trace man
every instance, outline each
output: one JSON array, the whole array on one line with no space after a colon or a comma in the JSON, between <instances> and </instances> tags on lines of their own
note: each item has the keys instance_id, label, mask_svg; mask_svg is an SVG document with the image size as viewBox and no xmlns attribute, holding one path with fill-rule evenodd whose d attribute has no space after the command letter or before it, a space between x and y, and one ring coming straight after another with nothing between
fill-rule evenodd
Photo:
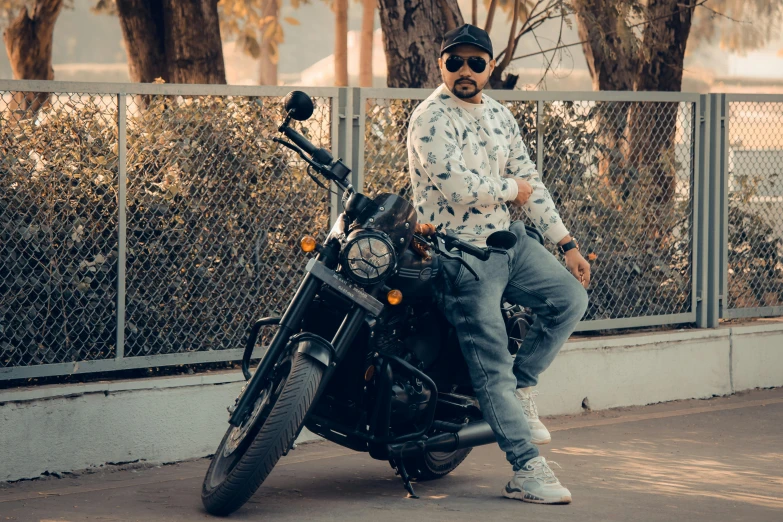
<instances>
[{"instance_id":1,"label":"man","mask_svg":"<svg viewBox=\"0 0 783 522\"><path fill-rule=\"evenodd\" d=\"M408 151L415 206L421 223L432 222L439 230L451 229L463 240L485 247L487 236L496 230L511 230L519 238L516 246L505 254L493 254L485 263L467 254L462 257L480 276L479 282L457 262L445 261L443 270L446 286L442 300L446 317L454 325L484 417L491 426L515 473L501 493L507 497L535 503L571 503L571 492L562 486L534 444L548 443L552 437L538 418L532 390L540 373L548 367L586 310L590 268L562 221L527 152L515 119L507 108L482 93L495 66L491 41L485 31L468 24L445 34L439 63L444 83L412 113L408 136ZM537 318L512 363L507 348L508 340L500 308L502 299L533 308ZM546 238L558 244L565 257L566 270L543 246L526 235L523 222L511 223L508 205L521 205Z\"/></svg>"}]
</instances>

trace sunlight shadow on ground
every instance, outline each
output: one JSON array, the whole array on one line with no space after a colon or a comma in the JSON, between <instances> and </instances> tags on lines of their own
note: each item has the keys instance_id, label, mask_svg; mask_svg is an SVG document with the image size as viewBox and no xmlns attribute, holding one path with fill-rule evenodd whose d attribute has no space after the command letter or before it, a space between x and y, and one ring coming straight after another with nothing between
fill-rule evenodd
<instances>
[{"instance_id":1,"label":"sunlight shadow on ground","mask_svg":"<svg viewBox=\"0 0 783 522\"><path fill-rule=\"evenodd\" d=\"M779 509L783 509L783 466L774 474L764 473L754 469L757 461L783 461L783 454L769 453L757 455L732 455L723 461L707 458L674 456L659 445L640 440L628 440L620 444L624 448L572 447L551 450L556 454L578 457L600 458L606 460L601 466L604 471L597 486L603 488L684 497L696 496L720 499Z\"/></svg>"}]
</instances>

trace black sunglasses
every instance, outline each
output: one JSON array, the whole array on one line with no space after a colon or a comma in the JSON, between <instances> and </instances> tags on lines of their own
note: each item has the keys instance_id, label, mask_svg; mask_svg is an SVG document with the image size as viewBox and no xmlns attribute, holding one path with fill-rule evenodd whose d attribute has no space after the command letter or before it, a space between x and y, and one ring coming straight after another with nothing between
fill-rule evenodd
<instances>
[{"instance_id":1,"label":"black sunglasses","mask_svg":"<svg viewBox=\"0 0 783 522\"><path fill-rule=\"evenodd\" d=\"M466 59L461 56L456 55L452 55L446 59L445 64L447 70L452 73L457 73L462 67L466 60L467 61L469 68L476 73L482 73L486 69L487 61L479 56L472 56Z\"/></svg>"}]
</instances>

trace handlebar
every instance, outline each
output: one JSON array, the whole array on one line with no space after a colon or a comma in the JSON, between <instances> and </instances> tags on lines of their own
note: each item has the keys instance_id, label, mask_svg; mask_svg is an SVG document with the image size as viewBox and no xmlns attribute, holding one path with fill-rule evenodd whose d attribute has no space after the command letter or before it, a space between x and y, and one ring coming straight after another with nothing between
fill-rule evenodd
<instances>
[{"instance_id":1,"label":"handlebar","mask_svg":"<svg viewBox=\"0 0 783 522\"><path fill-rule=\"evenodd\" d=\"M498 250L491 248L481 248L462 241L452 232L447 230L446 233L440 232L431 224L418 224L416 228L416 233L420 234L425 237L436 237L442 239L447 250L451 250L456 249L471 255L483 261L488 260L492 252Z\"/></svg>"},{"instance_id":2,"label":"handlebar","mask_svg":"<svg viewBox=\"0 0 783 522\"><path fill-rule=\"evenodd\" d=\"M278 130L294 143L289 143L277 138L273 138L273 140L290 148L296 152L310 165L329 180L334 182L344 190L348 190L351 184L345 181L351 173L350 169L340 160L335 161L329 150L317 147L301 134L294 129L288 126L289 117Z\"/></svg>"},{"instance_id":3,"label":"handlebar","mask_svg":"<svg viewBox=\"0 0 783 522\"><path fill-rule=\"evenodd\" d=\"M488 248L483 248L477 247L469 243L463 242L450 232L444 233L437 233L438 237L442 238L447 250L456 249L473 256L483 261L488 260L492 250Z\"/></svg>"},{"instance_id":4,"label":"handlebar","mask_svg":"<svg viewBox=\"0 0 783 522\"><path fill-rule=\"evenodd\" d=\"M317 147L294 129L284 124L280 129L290 140L308 154L312 156L317 152Z\"/></svg>"},{"instance_id":5,"label":"handlebar","mask_svg":"<svg viewBox=\"0 0 783 522\"><path fill-rule=\"evenodd\" d=\"M428 250L432 248L443 257L459 262L479 281L478 275L461 256L454 256L446 251L457 250L473 256L482 261L487 261L493 253L505 253L512 247L516 241L513 237L509 244L509 238L502 236L492 238L502 232L495 232L488 239L489 245L484 249L460 240L453 231L439 232L433 224L416 224L414 239L414 249L425 257L429 255ZM442 240L445 251L438 247L438 239ZM511 235L507 231L503 234Z\"/></svg>"},{"instance_id":6,"label":"handlebar","mask_svg":"<svg viewBox=\"0 0 783 522\"><path fill-rule=\"evenodd\" d=\"M281 128L283 133L295 144L299 147L306 153L311 156L313 160L322 165L330 165L334 160L332 155L325 149L317 147L295 130L286 125Z\"/></svg>"}]
</instances>

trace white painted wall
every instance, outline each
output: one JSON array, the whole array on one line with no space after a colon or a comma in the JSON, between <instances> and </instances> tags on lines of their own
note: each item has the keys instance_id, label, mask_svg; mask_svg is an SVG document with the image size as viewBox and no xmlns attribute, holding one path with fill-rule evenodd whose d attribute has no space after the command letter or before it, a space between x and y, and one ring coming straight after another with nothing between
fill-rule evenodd
<instances>
[{"instance_id":1,"label":"white painted wall","mask_svg":"<svg viewBox=\"0 0 783 522\"><path fill-rule=\"evenodd\" d=\"M738 391L760 387L771 387L783 385L783 329L779 323L775 323L731 328L732 372L733 390Z\"/></svg>"},{"instance_id":2,"label":"white painted wall","mask_svg":"<svg viewBox=\"0 0 783 522\"><path fill-rule=\"evenodd\" d=\"M46 471L57 472L84 469L106 463L119 463L140 460L156 463L171 462L208 455L214 452L228 427L226 407L233 403L241 388L241 373L202 375L81 385L49 386L39 388L4 392L0 394L0 481L35 477ZM312 440L315 436L304 430L299 441Z\"/></svg>"},{"instance_id":3,"label":"white painted wall","mask_svg":"<svg viewBox=\"0 0 783 522\"><path fill-rule=\"evenodd\" d=\"M541 415L572 414L582 412L582 400L588 397L590 407L595 410L634 405L640 405L689 398L702 398L731 393L730 381L729 330L720 329L673 332L631 337L602 337L594 340L570 342L566 344L550 368L541 375L538 387L540 394L537 401ZM780 365L777 382L783 385L783 357Z\"/></svg>"},{"instance_id":4,"label":"white painted wall","mask_svg":"<svg viewBox=\"0 0 783 522\"><path fill-rule=\"evenodd\" d=\"M73 471L103 464L141 460L157 464L212 454L228 426L226 407L233 402L241 387L241 373L235 372L139 380L67 385L0 391L0 481L37 477L44 472ZM646 404L672 400L710 397L758 387L783 386L783 320L766 324L707 330L692 330L630 336L605 337L569 342L541 379L537 404L542 415L580 413L583 398L588 397L592 410ZM299 441L313 439L314 435L305 432Z\"/></svg>"}]
</instances>

